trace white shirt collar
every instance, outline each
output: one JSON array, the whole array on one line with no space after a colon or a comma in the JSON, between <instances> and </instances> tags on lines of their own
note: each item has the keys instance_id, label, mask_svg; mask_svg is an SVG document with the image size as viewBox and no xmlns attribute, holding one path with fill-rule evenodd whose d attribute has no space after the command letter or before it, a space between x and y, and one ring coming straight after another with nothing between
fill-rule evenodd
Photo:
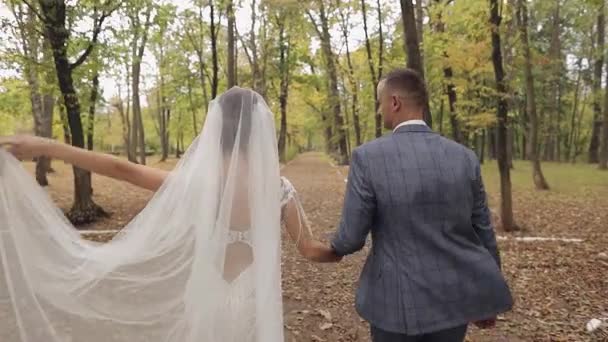
<instances>
[{"instance_id":1,"label":"white shirt collar","mask_svg":"<svg viewBox=\"0 0 608 342\"><path fill-rule=\"evenodd\" d=\"M424 120L420 120L416 119L418 120L409 120L401 123L394 128L393 132L395 132L400 128L407 125L425 125L426 127L426 123Z\"/></svg>"}]
</instances>

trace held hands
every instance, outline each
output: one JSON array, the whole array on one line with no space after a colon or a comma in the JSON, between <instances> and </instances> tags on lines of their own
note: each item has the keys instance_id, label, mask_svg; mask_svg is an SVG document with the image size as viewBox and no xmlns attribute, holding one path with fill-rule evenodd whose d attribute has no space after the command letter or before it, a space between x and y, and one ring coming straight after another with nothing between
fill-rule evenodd
<instances>
[{"instance_id":1,"label":"held hands","mask_svg":"<svg viewBox=\"0 0 608 342\"><path fill-rule=\"evenodd\" d=\"M44 155L45 148L46 148L54 143L52 140L35 136L27 135L17 135L15 136L10 136L0 137L0 148L5 148L10 153L14 155L17 159L24 160L35 158Z\"/></svg>"}]
</instances>

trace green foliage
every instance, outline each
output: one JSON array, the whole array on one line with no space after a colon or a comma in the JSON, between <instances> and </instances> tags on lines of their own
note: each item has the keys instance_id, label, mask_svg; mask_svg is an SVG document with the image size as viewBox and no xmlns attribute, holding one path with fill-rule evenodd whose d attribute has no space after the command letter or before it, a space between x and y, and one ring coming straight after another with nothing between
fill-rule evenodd
<instances>
[{"instance_id":1,"label":"green foliage","mask_svg":"<svg viewBox=\"0 0 608 342\"><path fill-rule=\"evenodd\" d=\"M151 149L158 150L160 145L159 110L161 106L170 112L168 130L172 149L182 142L187 146L200 131L211 96L212 55L210 4L214 4L220 93L226 89L226 0L197 0L191 3L155 0L127 0L108 21L93 55L74 74L85 123L89 106L92 80L97 72L106 86L98 101L95 122L96 143L98 147L124 149L122 119L117 107L110 103L121 98L126 113L130 102L131 70L134 55L133 40L144 35L146 14L150 9L151 19L143 65L141 95L146 142ZM506 96L510 105L509 114L520 143L526 129L522 65L514 2L503 2L501 31L508 94L496 94L491 56L491 43L488 4L486 0L426 1L422 48L431 109L437 129L448 136L451 131L446 90L449 83L456 91L455 115L465 136L470 137L495 126L496 96ZM287 108L287 140L289 153L311 148L323 150L326 143L325 128L333 128L332 110L328 105L327 73L318 42L319 1L255 0L255 25L244 29L241 24L237 33L238 77L240 86L261 88L280 125L280 80L288 71L290 84ZM595 23L600 0L572 1L535 1L529 2L531 24L529 28L542 132L541 143L550 135L559 135L563 146L569 139L582 151L589 140L592 115L590 86L592 79L593 60L606 49L594 49ZM332 37L332 50L337 60L340 95L348 133L354 145L353 121L350 105L352 89L349 79L340 15L345 15L349 21L349 45L358 95L358 107L363 141L375 138L375 114L374 91L366 48L362 37L360 0L324 2ZM24 14L27 7L19 0L12 0L7 3L15 10L1 17L3 35L8 38L0 44L2 68L17 70L18 77L3 79L0 129L2 134L31 127L32 122L25 71L34 67L41 76L43 91L59 98L51 59L44 60L40 49L38 62L27 59L19 48L18 13ZM366 0L370 42L375 65L381 42L384 48L384 74L393 68L406 66L400 6L381 0L381 19L377 13L377 1ZM72 61L86 49L91 36L91 22L101 9L101 0L85 0L68 6L71 41L68 52ZM560 13L559 30L560 50L557 56L551 56L554 15L558 2ZM290 48L286 71L280 68L279 34L283 29ZM238 21L245 20L245 10L251 12L252 0L235 3ZM56 107L54 134L58 137L64 134ZM559 86L559 107L550 91L555 85ZM379 40L378 19L383 21L383 42ZM42 27L36 27L25 35L38 35ZM449 67L454 75L448 80L445 69ZM311 8L314 24L305 12ZM579 72L582 80L577 90L576 83ZM41 48L45 40L37 36ZM108 89L108 80L116 86ZM255 66L261 74L255 77Z\"/></svg>"}]
</instances>

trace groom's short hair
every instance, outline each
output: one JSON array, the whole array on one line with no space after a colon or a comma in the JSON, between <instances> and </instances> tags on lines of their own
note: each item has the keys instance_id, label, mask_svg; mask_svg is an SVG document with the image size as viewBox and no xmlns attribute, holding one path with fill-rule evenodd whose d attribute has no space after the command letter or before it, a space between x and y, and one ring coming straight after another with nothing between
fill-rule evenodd
<instances>
[{"instance_id":1,"label":"groom's short hair","mask_svg":"<svg viewBox=\"0 0 608 342\"><path fill-rule=\"evenodd\" d=\"M405 68L398 68L385 75L382 79L385 89L399 92L404 97L410 100L412 104L419 108L424 108L428 101L428 95L425 82L421 75L416 70Z\"/></svg>"}]
</instances>

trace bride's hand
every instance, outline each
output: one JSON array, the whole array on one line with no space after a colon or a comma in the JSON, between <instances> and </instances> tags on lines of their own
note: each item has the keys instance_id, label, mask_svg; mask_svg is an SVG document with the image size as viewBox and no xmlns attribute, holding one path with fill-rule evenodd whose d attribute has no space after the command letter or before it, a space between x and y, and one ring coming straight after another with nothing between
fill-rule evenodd
<instances>
[{"instance_id":1,"label":"bride's hand","mask_svg":"<svg viewBox=\"0 0 608 342\"><path fill-rule=\"evenodd\" d=\"M53 144L52 140L35 136L27 135L16 135L12 136L0 137L0 147L7 149L8 152L14 155L17 159L24 160L35 158L44 155L47 147Z\"/></svg>"}]
</instances>

